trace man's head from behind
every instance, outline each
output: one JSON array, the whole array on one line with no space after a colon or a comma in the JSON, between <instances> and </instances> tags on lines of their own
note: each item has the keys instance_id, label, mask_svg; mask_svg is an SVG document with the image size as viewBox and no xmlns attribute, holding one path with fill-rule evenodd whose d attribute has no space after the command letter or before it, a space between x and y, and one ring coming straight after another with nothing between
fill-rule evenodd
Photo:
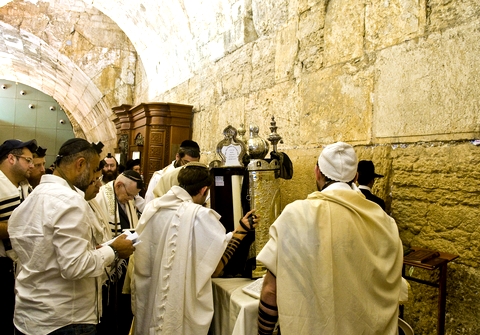
<instances>
[{"instance_id":1,"label":"man's head from behind","mask_svg":"<svg viewBox=\"0 0 480 335\"><path fill-rule=\"evenodd\" d=\"M184 140L181 144L179 149L176 155L175 167L179 167L184 165L190 162L198 162L200 159L200 150L199 146L195 141L189 140Z\"/></svg>"},{"instance_id":2,"label":"man's head from behind","mask_svg":"<svg viewBox=\"0 0 480 335\"><path fill-rule=\"evenodd\" d=\"M357 170L357 157L353 147L347 143L341 142L336 142L336 143L326 146L320 155L317 162L318 170L325 178L325 183L329 181L336 181L349 183L355 181ZM321 189L324 185L318 185ZM317 185L319 182L318 177L317 179Z\"/></svg>"},{"instance_id":3,"label":"man's head from behind","mask_svg":"<svg viewBox=\"0 0 480 335\"><path fill-rule=\"evenodd\" d=\"M143 181L139 173L135 171L131 170L126 170L119 175L116 179L114 183L115 192L117 199L120 203L125 204L129 201L134 199L136 195L140 192L143 187Z\"/></svg>"},{"instance_id":4,"label":"man's head from behind","mask_svg":"<svg viewBox=\"0 0 480 335\"><path fill-rule=\"evenodd\" d=\"M55 161L55 167L54 174L61 177L84 192L91 183L93 181L95 172L99 168L100 155L103 145L100 141L99 144L90 143L84 139L74 138L73 139L67 140L61 147Z\"/></svg>"},{"instance_id":5,"label":"man's head from behind","mask_svg":"<svg viewBox=\"0 0 480 335\"><path fill-rule=\"evenodd\" d=\"M135 171L140 174L141 172L141 163L140 159L131 159L127 161L125 168L125 170L131 170Z\"/></svg>"},{"instance_id":6,"label":"man's head from behind","mask_svg":"<svg viewBox=\"0 0 480 335\"><path fill-rule=\"evenodd\" d=\"M118 163L115 158L115 157L110 154L112 153L108 153L106 157L104 158L105 164L102 171L103 177L103 182L106 183L111 182L109 181L115 180L118 175Z\"/></svg>"},{"instance_id":7,"label":"man's head from behind","mask_svg":"<svg viewBox=\"0 0 480 335\"><path fill-rule=\"evenodd\" d=\"M178 175L179 186L186 190L192 197L195 203L203 205L204 204L210 188L213 182L213 178L208 167L204 164L196 162L192 162L187 164L182 167Z\"/></svg>"},{"instance_id":8,"label":"man's head from behind","mask_svg":"<svg viewBox=\"0 0 480 335\"><path fill-rule=\"evenodd\" d=\"M23 142L19 140L12 139L4 142L0 147L0 168L13 184L17 186L22 181L29 177L34 166L33 157L33 152L35 152L37 148L37 144L35 140L32 140L27 142Z\"/></svg>"},{"instance_id":9,"label":"man's head from behind","mask_svg":"<svg viewBox=\"0 0 480 335\"><path fill-rule=\"evenodd\" d=\"M368 186L373 185L375 178L381 178L384 176L379 174L375 173L375 169L374 164L372 161L368 160L361 160L358 164L358 180L357 180L359 185L366 185Z\"/></svg>"}]
</instances>

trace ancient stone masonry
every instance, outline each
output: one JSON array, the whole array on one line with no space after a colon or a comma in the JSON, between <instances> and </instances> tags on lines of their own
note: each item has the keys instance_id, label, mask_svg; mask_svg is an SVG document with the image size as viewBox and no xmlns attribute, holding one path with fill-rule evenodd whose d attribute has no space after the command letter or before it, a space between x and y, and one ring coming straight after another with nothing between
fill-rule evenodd
<instances>
[{"instance_id":1,"label":"ancient stone masonry","mask_svg":"<svg viewBox=\"0 0 480 335\"><path fill-rule=\"evenodd\" d=\"M274 115L285 144L279 144L279 150L287 153L296 168L293 180L280 180L282 207L315 191L313 167L323 145L342 140L354 145L360 159L372 159L382 177L373 190L386 200L388 211L396 219L404 246L418 245L460 255L448 268L446 334L479 334L480 281L478 212L480 147L473 141L480 137L479 115L480 105L480 3L476 0L449 1L437 0L420 1L406 0L369 1L363 0L225 0L191 1L141 0L136 1L82 0L3 0L0 13L0 77L29 85L53 96L74 120L76 132L93 141L101 139L112 152L116 142L111 108L118 105L160 101L194 105L193 138L202 147L202 161L215 160L215 148L224 127L256 124L266 138L270 119ZM413 285L413 296L405 312L405 318L419 334L435 334L436 292Z\"/></svg>"}]
</instances>

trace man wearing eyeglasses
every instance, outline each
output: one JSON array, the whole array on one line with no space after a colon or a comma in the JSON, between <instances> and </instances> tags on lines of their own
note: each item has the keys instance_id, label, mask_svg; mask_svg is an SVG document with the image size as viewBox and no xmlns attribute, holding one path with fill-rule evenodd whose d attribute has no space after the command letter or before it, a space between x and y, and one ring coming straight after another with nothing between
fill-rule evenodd
<instances>
[{"instance_id":1,"label":"man wearing eyeglasses","mask_svg":"<svg viewBox=\"0 0 480 335\"><path fill-rule=\"evenodd\" d=\"M143 180L138 172L131 170L126 170L119 175L116 179L107 183L101 187L98 194L95 199L100 207L102 207L107 213L113 238L118 236L126 230L131 230L135 229L138 222L137 209L135 203L135 196L140 192L143 187ZM109 298L110 302L103 310L102 320L97 329L99 335L104 334L109 334L128 335L133 317L131 311L130 294L122 294L122 290L128 264L128 259L117 264L117 275L114 281L110 285Z\"/></svg>"},{"instance_id":2,"label":"man wearing eyeglasses","mask_svg":"<svg viewBox=\"0 0 480 335\"><path fill-rule=\"evenodd\" d=\"M0 323L5 334L13 334L14 292L14 283L13 260L7 256L13 257L7 227L10 216L13 211L20 203L23 198L21 184L25 179L29 177L33 166L33 159L32 152L35 152L37 145L35 140L24 142L18 140L12 139L4 142L0 147L0 254L0 297L4 310L0 315Z\"/></svg>"},{"instance_id":3,"label":"man wearing eyeglasses","mask_svg":"<svg viewBox=\"0 0 480 335\"><path fill-rule=\"evenodd\" d=\"M88 188L95 179L94 173L98 169L102 145L89 142L78 137L67 141L61 146L55 161L55 169L52 175L44 175L40 183L12 214L9 221L8 229L13 249L18 256L18 266L15 286L16 292L14 322L16 328L15 334L35 335L55 333L59 335L74 334L94 334L99 318L99 307L101 303L99 285L107 267L116 259L129 257L135 249L131 241L122 237L117 239L108 246L100 246L93 229L95 218L84 197Z\"/></svg>"}]
</instances>

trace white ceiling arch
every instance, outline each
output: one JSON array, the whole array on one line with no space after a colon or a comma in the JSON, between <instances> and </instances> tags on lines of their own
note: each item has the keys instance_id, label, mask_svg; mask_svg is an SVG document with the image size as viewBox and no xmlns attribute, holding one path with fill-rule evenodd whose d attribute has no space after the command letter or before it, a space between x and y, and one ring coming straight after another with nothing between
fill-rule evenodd
<instances>
[{"instance_id":1,"label":"white ceiling arch","mask_svg":"<svg viewBox=\"0 0 480 335\"><path fill-rule=\"evenodd\" d=\"M72 116L78 125L84 123L84 118L95 108L104 108L105 104L98 104L102 99L103 95L90 79L74 62L39 38L32 34L4 23L0 22L0 76L5 79L23 83L50 95ZM106 109L103 114L109 115Z\"/></svg>"},{"instance_id":2,"label":"white ceiling arch","mask_svg":"<svg viewBox=\"0 0 480 335\"><path fill-rule=\"evenodd\" d=\"M114 126L111 121L111 108L115 106L159 99L164 93L188 80L205 67L211 65L246 41L244 19L251 8L251 0L228 1L220 0L142 0L136 1L114 0L35 0L13 1L0 0L3 5L0 9L3 24L0 28L4 34L0 52L1 73L6 79L19 81L54 97L89 138L113 141L116 136Z\"/></svg>"}]
</instances>

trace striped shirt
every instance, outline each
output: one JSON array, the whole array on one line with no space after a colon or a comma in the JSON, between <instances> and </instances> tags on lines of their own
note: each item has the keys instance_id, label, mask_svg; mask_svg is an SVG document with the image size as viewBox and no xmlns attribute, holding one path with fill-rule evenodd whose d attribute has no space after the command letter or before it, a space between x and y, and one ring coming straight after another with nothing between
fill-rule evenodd
<instances>
[{"instance_id":1,"label":"striped shirt","mask_svg":"<svg viewBox=\"0 0 480 335\"><path fill-rule=\"evenodd\" d=\"M8 221L13 211L21 202L20 197L20 189L15 186L5 175L0 169L0 221ZM5 248L2 240L0 240L0 257L5 257L6 255Z\"/></svg>"}]
</instances>

